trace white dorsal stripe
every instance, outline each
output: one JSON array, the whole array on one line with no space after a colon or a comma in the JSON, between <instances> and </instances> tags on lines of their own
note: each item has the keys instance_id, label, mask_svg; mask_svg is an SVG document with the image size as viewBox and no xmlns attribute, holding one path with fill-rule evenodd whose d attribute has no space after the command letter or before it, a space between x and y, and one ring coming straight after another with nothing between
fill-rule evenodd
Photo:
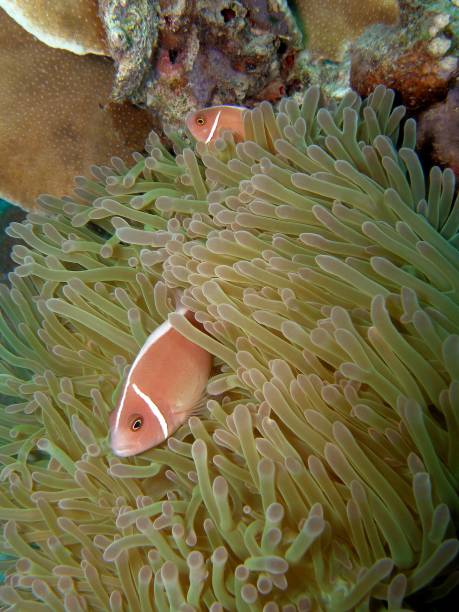
<instances>
[{"instance_id":1,"label":"white dorsal stripe","mask_svg":"<svg viewBox=\"0 0 459 612\"><path fill-rule=\"evenodd\" d=\"M163 415L158 407L148 395L146 394L134 383L133 388L136 394L141 398L142 398L158 421L162 430L164 438L168 438L168 428L167 423Z\"/></svg>"},{"instance_id":2,"label":"white dorsal stripe","mask_svg":"<svg viewBox=\"0 0 459 612\"><path fill-rule=\"evenodd\" d=\"M217 114L208 137L205 142L207 144L209 143L213 136L217 127L219 121L219 117L220 117L222 111L220 109Z\"/></svg>"},{"instance_id":3,"label":"white dorsal stripe","mask_svg":"<svg viewBox=\"0 0 459 612\"><path fill-rule=\"evenodd\" d=\"M125 405L125 400L131 381L131 379L136 367L142 358L152 345L171 329L173 328L168 319L166 320L148 336L143 346L137 355L131 367L130 367L123 391L116 416L115 425L115 430L118 428L120 419ZM185 314L188 309L182 305L179 301L175 312L179 314Z\"/></svg>"}]
</instances>

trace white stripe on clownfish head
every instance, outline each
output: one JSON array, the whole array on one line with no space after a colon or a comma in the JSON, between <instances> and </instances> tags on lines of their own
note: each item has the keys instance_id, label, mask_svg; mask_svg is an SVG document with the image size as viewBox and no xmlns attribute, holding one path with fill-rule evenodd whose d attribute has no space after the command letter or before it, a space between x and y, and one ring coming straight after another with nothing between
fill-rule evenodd
<instances>
[{"instance_id":1,"label":"white stripe on clownfish head","mask_svg":"<svg viewBox=\"0 0 459 612\"><path fill-rule=\"evenodd\" d=\"M149 335L141 349L137 355L129 370L116 416L114 430L118 428L122 412L125 406L126 395L131 383L131 379L134 371L137 365L151 346L172 328L170 321L166 320ZM182 315L186 313L188 309L185 306L179 305L175 312Z\"/></svg>"},{"instance_id":2,"label":"white stripe on clownfish head","mask_svg":"<svg viewBox=\"0 0 459 612\"><path fill-rule=\"evenodd\" d=\"M213 136L217 127L221 113L223 111L219 110L217 114L208 137L205 142L207 144L209 143Z\"/></svg>"},{"instance_id":3,"label":"white stripe on clownfish head","mask_svg":"<svg viewBox=\"0 0 459 612\"><path fill-rule=\"evenodd\" d=\"M162 430L164 438L168 438L168 428L167 423L163 415L158 407L148 395L146 394L134 383L133 388L135 392L147 405L151 411L158 421Z\"/></svg>"}]
</instances>

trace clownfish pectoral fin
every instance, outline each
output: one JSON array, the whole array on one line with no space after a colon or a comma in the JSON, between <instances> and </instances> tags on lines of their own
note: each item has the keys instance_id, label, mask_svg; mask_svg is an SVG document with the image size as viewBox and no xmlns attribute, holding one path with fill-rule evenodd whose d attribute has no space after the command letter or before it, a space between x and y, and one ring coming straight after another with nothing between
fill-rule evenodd
<instances>
[{"instance_id":1,"label":"clownfish pectoral fin","mask_svg":"<svg viewBox=\"0 0 459 612\"><path fill-rule=\"evenodd\" d=\"M192 416L196 416L201 417L204 413L207 407L207 402L209 398L207 393L203 391L203 393L195 403L189 408L185 410L177 409L173 409L174 415L185 415L188 417Z\"/></svg>"},{"instance_id":2,"label":"clownfish pectoral fin","mask_svg":"<svg viewBox=\"0 0 459 612\"><path fill-rule=\"evenodd\" d=\"M204 393L202 395L193 406L191 411L190 416L195 416L202 417L205 412L206 412L207 408L207 403L209 398L208 394Z\"/></svg>"}]
</instances>

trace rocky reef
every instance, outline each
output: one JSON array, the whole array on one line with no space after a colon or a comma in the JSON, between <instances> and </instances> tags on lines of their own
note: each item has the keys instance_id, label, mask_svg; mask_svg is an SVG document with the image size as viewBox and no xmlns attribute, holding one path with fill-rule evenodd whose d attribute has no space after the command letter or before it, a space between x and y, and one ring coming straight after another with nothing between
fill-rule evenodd
<instances>
[{"instance_id":1,"label":"rocky reef","mask_svg":"<svg viewBox=\"0 0 459 612\"><path fill-rule=\"evenodd\" d=\"M371 1L362 9L359 2L327 1L319 3L306 0L290 2L283 0L219 0L210 3L206 0L187 3L180 0L163 0L154 6L146 1L126 4L136 10L135 19L140 23L139 32L148 24L154 27L154 36L138 35L138 45L135 36L122 35L121 51L112 54L124 67L124 72L138 74L136 67L142 66L146 78L137 89L115 87L116 95L120 96L122 91L133 100L154 110L166 128L178 128L187 112L201 106L226 103L252 106L265 98L276 103L285 93L302 92L318 72L318 62L327 59L339 64L347 47L369 25L376 23L395 24L398 20L399 9L397 0ZM114 1L101 3L108 39L131 28L129 17L124 18L126 3ZM116 7L118 19L110 21L106 16L105 5ZM147 40L155 39L156 47L152 55L150 44L144 45ZM339 88L330 84L331 90L339 95ZM345 81L348 87L348 68ZM306 48L307 54L299 53Z\"/></svg>"},{"instance_id":2,"label":"rocky reef","mask_svg":"<svg viewBox=\"0 0 459 612\"><path fill-rule=\"evenodd\" d=\"M115 60L116 72L112 94L114 100L123 101L138 90L151 64L152 56L157 46L158 30L158 16L159 8L158 3L150 0L129 0L129 2L116 0L100 0L99 4L101 18L105 27L110 55Z\"/></svg>"},{"instance_id":3,"label":"rocky reef","mask_svg":"<svg viewBox=\"0 0 459 612\"><path fill-rule=\"evenodd\" d=\"M295 55L302 47L302 36L284 0L246 0L239 2L220 0L210 3L204 0L198 0L193 3L161 1L158 43L154 65L142 93L136 96L136 100L143 102L160 116L163 124L175 128L182 123L184 115L189 111L204 106L224 103L246 105L249 100L256 101L268 97L280 99L285 92Z\"/></svg>"},{"instance_id":4,"label":"rocky reef","mask_svg":"<svg viewBox=\"0 0 459 612\"><path fill-rule=\"evenodd\" d=\"M352 47L351 86L362 95L368 95L379 83L395 89L403 104L413 110L419 110L446 97L449 87L458 73L459 27L459 8L455 2L450 0L424 1L426 0L400 0L400 24L396 27L389 27L382 25L376 25L368 29L365 33Z\"/></svg>"},{"instance_id":5,"label":"rocky reef","mask_svg":"<svg viewBox=\"0 0 459 612\"><path fill-rule=\"evenodd\" d=\"M392 87L412 112L427 109L430 104L444 100L457 72L459 8L455 0L391 0L366 2L363 11L358 1L266 0L198 0L189 3L182 0L70 0L64 4L44 0L0 1L0 7L32 34L28 37L12 26L3 10L0 16L2 25L0 68L4 117L10 116L0 134L3 170L1 187L4 196L26 208L34 207L36 195L46 190L62 195L71 188L72 175L86 173L89 163L108 163L112 154L127 160L130 148L140 148L149 128L155 128L164 138L171 130L182 129L185 113L210 104L231 103L251 108L264 99L276 104L288 93L300 101L306 86L318 84L329 99L341 100L351 87L367 96L379 82ZM10 154L11 130L29 134L32 146L22 146L24 139L20 135L14 159ZM74 143L72 159L68 160L69 139ZM19 178L32 171L27 184ZM93 53L106 54L107 58L93 58ZM39 141L42 153L33 148ZM71 58L72 52L86 55Z\"/></svg>"}]
</instances>

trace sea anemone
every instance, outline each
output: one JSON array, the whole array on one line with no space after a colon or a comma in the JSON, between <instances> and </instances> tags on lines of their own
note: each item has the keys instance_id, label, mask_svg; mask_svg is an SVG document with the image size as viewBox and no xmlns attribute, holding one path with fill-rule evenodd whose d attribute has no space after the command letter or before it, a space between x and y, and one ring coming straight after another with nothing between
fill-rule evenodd
<instances>
[{"instance_id":1,"label":"sea anemone","mask_svg":"<svg viewBox=\"0 0 459 612\"><path fill-rule=\"evenodd\" d=\"M0 599L10 610L213 610L334 610L402 609L421 590L424 601L442 598L459 582L451 564L459 549L453 530L459 514L459 271L459 207L452 170L434 167L426 178L415 151L415 121L402 122L404 107L393 107L394 92L379 86L364 102L350 91L339 105L323 106L318 88L309 88L301 106L291 99L282 100L278 114L267 102L245 114L245 141L236 145L228 132L213 144L192 147L174 135L174 155L151 133L146 146L148 155L135 154L132 168L113 158L111 167L94 167L92 178L78 177L73 197L41 197L41 211L30 213L24 223L10 225L9 233L20 241L11 254L18 266L10 276L10 288L0 287L0 392L6 396L0 416L1 454L0 518L4 523L2 545L7 584L0 589ZM215 355L215 372L209 383L207 409L200 419L194 415L166 444L122 462L111 454L107 442L108 420L125 371L149 333L168 316L176 329ZM171 313L177 287L207 333L192 326L183 316Z\"/></svg>"}]
</instances>

